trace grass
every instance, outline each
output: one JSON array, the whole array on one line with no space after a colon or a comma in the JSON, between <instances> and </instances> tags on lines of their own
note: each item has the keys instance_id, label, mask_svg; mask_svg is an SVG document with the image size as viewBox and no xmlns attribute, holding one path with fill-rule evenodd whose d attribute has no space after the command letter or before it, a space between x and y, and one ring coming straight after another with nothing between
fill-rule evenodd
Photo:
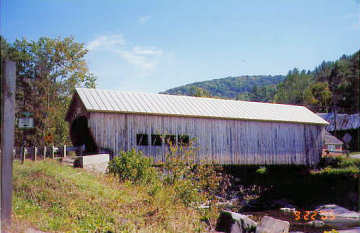
<instances>
[{"instance_id":1,"label":"grass","mask_svg":"<svg viewBox=\"0 0 360 233\"><path fill-rule=\"evenodd\" d=\"M314 174L335 175L345 175L350 176L354 175L358 176L360 173L360 159L356 158L352 158L345 155L340 156L325 158L324 159L322 163L323 163L323 168L320 170L311 172Z\"/></svg>"},{"instance_id":2,"label":"grass","mask_svg":"<svg viewBox=\"0 0 360 233\"><path fill-rule=\"evenodd\" d=\"M350 157L351 155L355 155L360 154L360 152L351 152L349 153Z\"/></svg>"},{"instance_id":3,"label":"grass","mask_svg":"<svg viewBox=\"0 0 360 233\"><path fill-rule=\"evenodd\" d=\"M187 207L182 203L173 198L175 190L169 186L153 194L150 187L132 184L127 182L121 183L115 177L108 175L101 175L63 165L56 161L47 160L45 161L27 161L22 166L18 161L14 161L14 179L13 206L14 232L22 232L26 227L31 227L48 232L203 232L207 225L201 219L207 219L210 215L214 220L217 216L213 213L202 213L192 207Z\"/></svg>"}]
</instances>

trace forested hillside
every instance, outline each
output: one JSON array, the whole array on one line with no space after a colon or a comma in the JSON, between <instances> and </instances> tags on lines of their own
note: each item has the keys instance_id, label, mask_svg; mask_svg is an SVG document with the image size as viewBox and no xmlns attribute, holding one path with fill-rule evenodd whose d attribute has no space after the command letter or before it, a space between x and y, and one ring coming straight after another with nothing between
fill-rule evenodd
<instances>
[{"instance_id":1,"label":"forested hillside","mask_svg":"<svg viewBox=\"0 0 360 233\"><path fill-rule=\"evenodd\" d=\"M193 83L168 90L162 93L226 98L230 98L240 100L244 100L264 102L270 102L288 104L303 105L316 112L328 112L335 111L339 113L355 113L360 111L360 96L359 92L360 74L360 50L351 55L344 55L335 61L324 61L312 71L300 70L296 68L290 70L286 76L249 76L231 77L200 82Z\"/></svg>"},{"instance_id":2,"label":"forested hillside","mask_svg":"<svg viewBox=\"0 0 360 233\"><path fill-rule=\"evenodd\" d=\"M354 113L359 112L359 105L360 59L360 50L351 55L344 55L336 61L332 62L324 62L314 69L314 71L299 71L297 68L290 71L283 82L278 85L277 92L274 97L274 102L279 103L304 105L316 112L326 112L335 111L339 113Z\"/></svg>"},{"instance_id":3,"label":"forested hillside","mask_svg":"<svg viewBox=\"0 0 360 233\"><path fill-rule=\"evenodd\" d=\"M230 77L218 79L208 80L210 81L197 82L174 88L168 90L162 93L173 94L190 95L197 96L206 95L227 98L248 100L252 100L252 93L256 93L262 91L262 88L264 93L258 93L258 98L263 94L265 99L257 101L265 101L266 97L266 92L268 93L267 95L275 94L275 89L277 84L284 80L285 77L281 75L272 76L270 75L258 75L254 76L248 76Z\"/></svg>"}]
</instances>

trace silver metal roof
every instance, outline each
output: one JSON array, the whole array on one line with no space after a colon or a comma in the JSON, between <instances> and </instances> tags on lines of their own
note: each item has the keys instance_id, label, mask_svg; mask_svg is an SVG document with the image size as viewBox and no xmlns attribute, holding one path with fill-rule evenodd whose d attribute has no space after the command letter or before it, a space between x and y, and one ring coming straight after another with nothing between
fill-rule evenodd
<instances>
[{"instance_id":1,"label":"silver metal roof","mask_svg":"<svg viewBox=\"0 0 360 233\"><path fill-rule=\"evenodd\" d=\"M319 116L330 123L326 128L327 131L343 130L347 130L356 129L360 128L360 114L336 114L336 118L333 113L318 113ZM336 130L335 127L335 117L336 119Z\"/></svg>"},{"instance_id":2,"label":"silver metal roof","mask_svg":"<svg viewBox=\"0 0 360 233\"><path fill-rule=\"evenodd\" d=\"M211 118L234 119L254 120L263 121L291 122L313 124L320 124L324 125L328 123L305 107L301 106L277 104L229 100L209 98L160 94L144 93L126 92L111 90L92 89L82 88L77 88L76 90L87 111L94 112L113 112L124 113L145 114L160 115L177 116L196 117Z\"/></svg>"}]
</instances>

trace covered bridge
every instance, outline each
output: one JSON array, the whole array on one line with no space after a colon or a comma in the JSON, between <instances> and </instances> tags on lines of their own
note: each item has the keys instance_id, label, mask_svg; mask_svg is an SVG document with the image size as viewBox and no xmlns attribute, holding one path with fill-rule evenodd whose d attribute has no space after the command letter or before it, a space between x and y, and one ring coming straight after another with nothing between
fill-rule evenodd
<instances>
[{"instance_id":1,"label":"covered bridge","mask_svg":"<svg viewBox=\"0 0 360 233\"><path fill-rule=\"evenodd\" d=\"M143 151L145 155L153 157L155 161L162 161L169 148L167 142L187 144L189 140L196 139L198 159L212 161L222 164L292 164L315 165L319 160L321 155L324 131L327 122L303 106L299 106L253 102L158 94L124 92L109 90L78 88L74 94L65 119L70 123L70 134L72 142L76 146L85 145L87 153L95 153L105 149L110 150L116 155L120 151L134 148Z\"/></svg>"}]
</instances>

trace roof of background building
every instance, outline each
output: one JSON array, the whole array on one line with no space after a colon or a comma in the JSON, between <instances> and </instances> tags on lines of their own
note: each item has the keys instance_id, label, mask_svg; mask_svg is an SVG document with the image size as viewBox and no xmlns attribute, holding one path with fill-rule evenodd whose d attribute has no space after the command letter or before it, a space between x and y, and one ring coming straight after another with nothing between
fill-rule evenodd
<instances>
[{"instance_id":1,"label":"roof of background building","mask_svg":"<svg viewBox=\"0 0 360 233\"><path fill-rule=\"evenodd\" d=\"M326 131L324 138L325 144L341 145L344 144L343 142L334 136L330 134L330 133Z\"/></svg>"},{"instance_id":2,"label":"roof of background building","mask_svg":"<svg viewBox=\"0 0 360 233\"><path fill-rule=\"evenodd\" d=\"M302 106L278 104L254 102L230 100L219 99L198 97L169 95L163 94L140 93L132 92L126 92L111 90L92 89L82 88L75 89L88 112L104 112L125 113L142 114L161 115L207 118L235 119L265 121L302 123L305 124L315 124L326 125L328 123L320 117L306 108Z\"/></svg>"},{"instance_id":3,"label":"roof of background building","mask_svg":"<svg viewBox=\"0 0 360 233\"><path fill-rule=\"evenodd\" d=\"M336 114L336 130L347 130L356 129L360 128L360 115L359 113L357 114ZM329 122L329 124L326 128L327 131L335 131L335 117L333 113L316 113L325 120Z\"/></svg>"}]
</instances>

